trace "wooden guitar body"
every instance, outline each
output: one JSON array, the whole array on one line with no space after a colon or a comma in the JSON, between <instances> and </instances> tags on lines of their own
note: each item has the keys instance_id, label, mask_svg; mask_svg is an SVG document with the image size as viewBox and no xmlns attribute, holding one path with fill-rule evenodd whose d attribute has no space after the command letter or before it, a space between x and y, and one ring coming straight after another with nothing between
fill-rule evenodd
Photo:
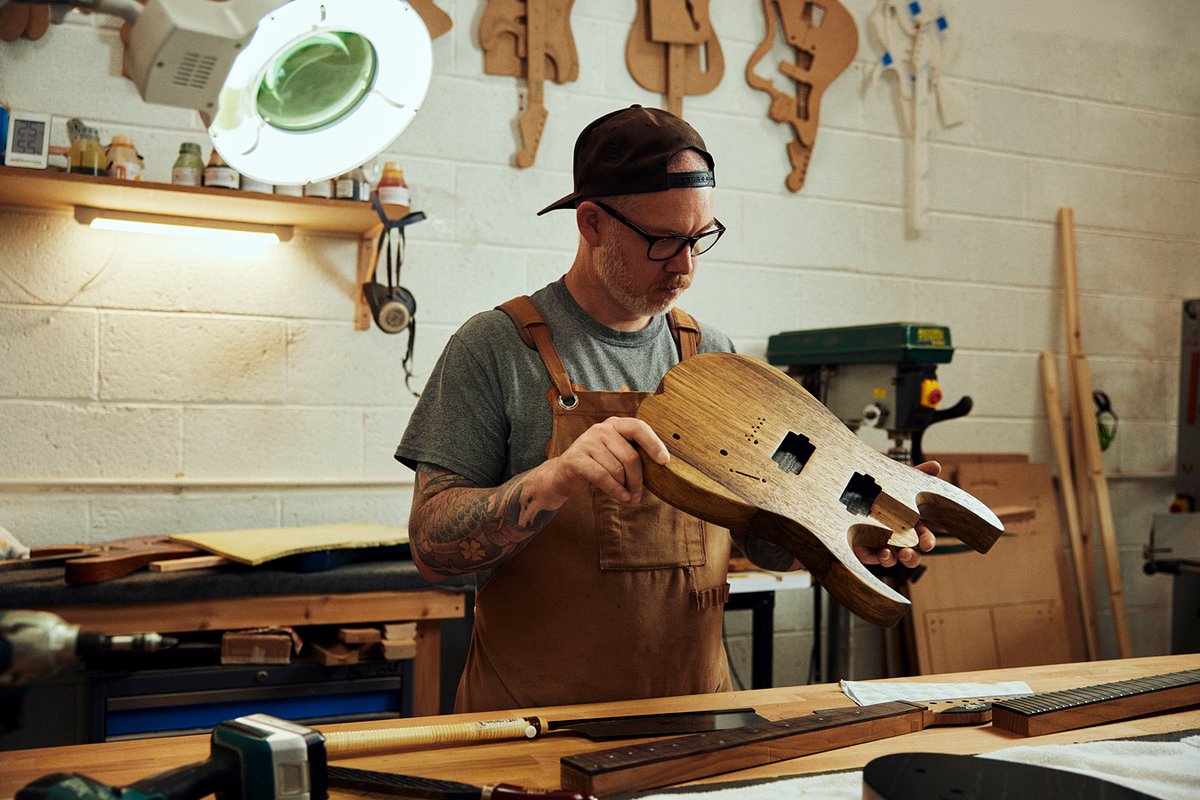
<instances>
[{"instance_id":1,"label":"wooden guitar body","mask_svg":"<svg viewBox=\"0 0 1200 800\"><path fill-rule=\"evenodd\" d=\"M919 519L936 532L952 534L979 552L986 552L1004 530L999 518L981 502L961 489L891 459L869 447L797 382L765 362L730 353L706 353L684 360L667 372L657 392L643 400L637 413L666 443L672 458L664 467L643 456L645 485L667 502L704 520L773 541L795 556L840 603L862 618L884 627L897 623L910 603L866 569L854 554L852 545L914 547L917 542L916 525Z\"/></svg>"}]
</instances>

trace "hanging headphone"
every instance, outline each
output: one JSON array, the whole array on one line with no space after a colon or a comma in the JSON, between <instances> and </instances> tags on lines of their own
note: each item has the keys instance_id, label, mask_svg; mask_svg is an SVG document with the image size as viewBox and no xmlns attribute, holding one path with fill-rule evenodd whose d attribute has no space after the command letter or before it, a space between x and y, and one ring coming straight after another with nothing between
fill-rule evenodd
<instances>
[{"instance_id":1,"label":"hanging headphone","mask_svg":"<svg viewBox=\"0 0 1200 800\"><path fill-rule=\"evenodd\" d=\"M388 227L381 232L375 253L386 250L387 258L387 285L382 285L377 281L378 257L370 282L363 285L363 291L378 327L386 333L393 334L399 333L408 328L411 334L415 324L416 302L411 292L399 284L399 276L403 260L404 234L402 227Z\"/></svg>"},{"instance_id":2,"label":"hanging headphone","mask_svg":"<svg viewBox=\"0 0 1200 800\"><path fill-rule=\"evenodd\" d=\"M414 349L416 302L414 295L406 288L399 285L405 243L404 226L425 219L424 212L412 212L399 220L391 220L386 217L376 195L372 195L376 210L385 223L376 243L374 269L370 281L361 286L377 326L386 333L395 334L408 329L407 349L402 364L405 374L406 387L412 392L410 382L413 374L411 368ZM379 284L377 275L380 257L382 251L387 251L386 285Z\"/></svg>"}]
</instances>

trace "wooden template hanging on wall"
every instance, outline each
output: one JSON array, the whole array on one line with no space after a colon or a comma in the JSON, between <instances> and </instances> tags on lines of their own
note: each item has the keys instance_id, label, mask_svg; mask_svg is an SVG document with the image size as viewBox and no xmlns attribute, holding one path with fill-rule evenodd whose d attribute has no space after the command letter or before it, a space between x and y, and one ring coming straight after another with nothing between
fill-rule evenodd
<instances>
[{"instance_id":1,"label":"wooden template hanging on wall","mask_svg":"<svg viewBox=\"0 0 1200 800\"><path fill-rule=\"evenodd\" d=\"M933 123L932 102L935 98L943 127L952 127L962 123L967 117L966 104L941 76L944 66L952 59L958 48L957 29L950 25L941 4L935 0L927 0L923 3L900 0L878 0L869 18L869 29L882 54L867 78L866 89L886 73L895 73L899 99L898 106L902 136L907 140L906 167L906 201L908 228L919 235L927 228L930 205L929 184L929 137Z\"/></svg>"},{"instance_id":2,"label":"wooden template hanging on wall","mask_svg":"<svg viewBox=\"0 0 1200 800\"><path fill-rule=\"evenodd\" d=\"M527 85L527 98L517 121L520 145L516 158L517 167L526 168L533 164L548 115L544 102L544 81L548 78L561 84L576 80L579 72L579 60L569 22L573 0L489 0L480 23L480 39L484 54L484 70L486 74L525 77Z\"/></svg>"},{"instance_id":3,"label":"wooden template hanging on wall","mask_svg":"<svg viewBox=\"0 0 1200 800\"><path fill-rule=\"evenodd\" d=\"M723 53L709 16L709 0L638 0L637 13L626 41L626 61L631 76L644 89L666 95L666 109L677 116L682 116L683 96L709 93L718 85L724 73Z\"/></svg>"},{"instance_id":4,"label":"wooden template hanging on wall","mask_svg":"<svg viewBox=\"0 0 1200 800\"><path fill-rule=\"evenodd\" d=\"M768 93L771 100L767 115L772 121L790 124L796 138L786 146L792 170L786 179L786 186L794 193L802 188L817 135L821 99L825 90L852 62L857 49L858 32L852 16L837 0L822 0L818 3L807 0L761 0L767 31L746 65L746 80L752 88ZM754 70L774 46L779 28L783 31L784 40L794 51L794 62L780 61L775 70L795 83L794 93L779 91L771 78L760 75Z\"/></svg>"},{"instance_id":5,"label":"wooden template hanging on wall","mask_svg":"<svg viewBox=\"0 0 1200 800\"><path fill-rule=\"evenodd\" d=\"M428 30L431 39L435 39L449 31L452 26L452 20L446 12L437 6L434 0L409 0L410 4L422 19Z\"/></svg>"}]
</instances>

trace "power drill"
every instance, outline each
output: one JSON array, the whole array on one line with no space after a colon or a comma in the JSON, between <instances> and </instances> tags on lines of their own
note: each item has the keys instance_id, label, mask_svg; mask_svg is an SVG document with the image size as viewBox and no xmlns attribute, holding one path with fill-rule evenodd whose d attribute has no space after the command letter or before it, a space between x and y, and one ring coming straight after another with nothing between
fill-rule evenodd
<instances>
[{"instance_id":1,"label":"power drill","mask_svg":"<svg viewBox=\"0 0 1200 800\"><path fill-rule=\"evenodd\" d=\"M96 632L82 632L79 625L70 624L55 614L43 611L16 610L0 612L0 701L0 732L14 729L19 721L20 703L16 702L26 685L51 675L74 661L118 651L147 653L176 646L177 640L154 633L144 633L111 636Z\"/></svg>"},{"instance_id":2,"label":"power drill","mask_svg":"<svg viewBox=\"0 0 1200 800\"><path fill-rule=\"evenodd\" d=\"M218 724L213 730L210 755L207 760L165 771L125 787L112 787L80 774L56 773L37 779L17 792L13 800L196 800L215 793L223 800L327 800L325 738L317 731L263 714L254 714Z\"/></svg>"}]
</instances>

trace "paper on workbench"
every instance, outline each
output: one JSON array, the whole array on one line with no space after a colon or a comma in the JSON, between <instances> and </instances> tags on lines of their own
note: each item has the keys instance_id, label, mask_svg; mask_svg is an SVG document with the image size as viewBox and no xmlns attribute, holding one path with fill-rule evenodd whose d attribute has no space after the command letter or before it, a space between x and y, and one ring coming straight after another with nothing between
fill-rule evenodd
<instances>
[{"instance_id":1,"label":"paper on workbench","mask_svg":"<svg viewBox=\"0 0 1200 800\"><path fill-rule=\"evenodd\" d=\"M964 699L985 699L1018 695L1033 694L1032 690L1026 682L1012 681L988 684L980 683L964 683L872 682L862 682L841 680L840 685L842 691L859 705L866 705L901 700L913 702Z\"/></svg>"}]
</instances>

